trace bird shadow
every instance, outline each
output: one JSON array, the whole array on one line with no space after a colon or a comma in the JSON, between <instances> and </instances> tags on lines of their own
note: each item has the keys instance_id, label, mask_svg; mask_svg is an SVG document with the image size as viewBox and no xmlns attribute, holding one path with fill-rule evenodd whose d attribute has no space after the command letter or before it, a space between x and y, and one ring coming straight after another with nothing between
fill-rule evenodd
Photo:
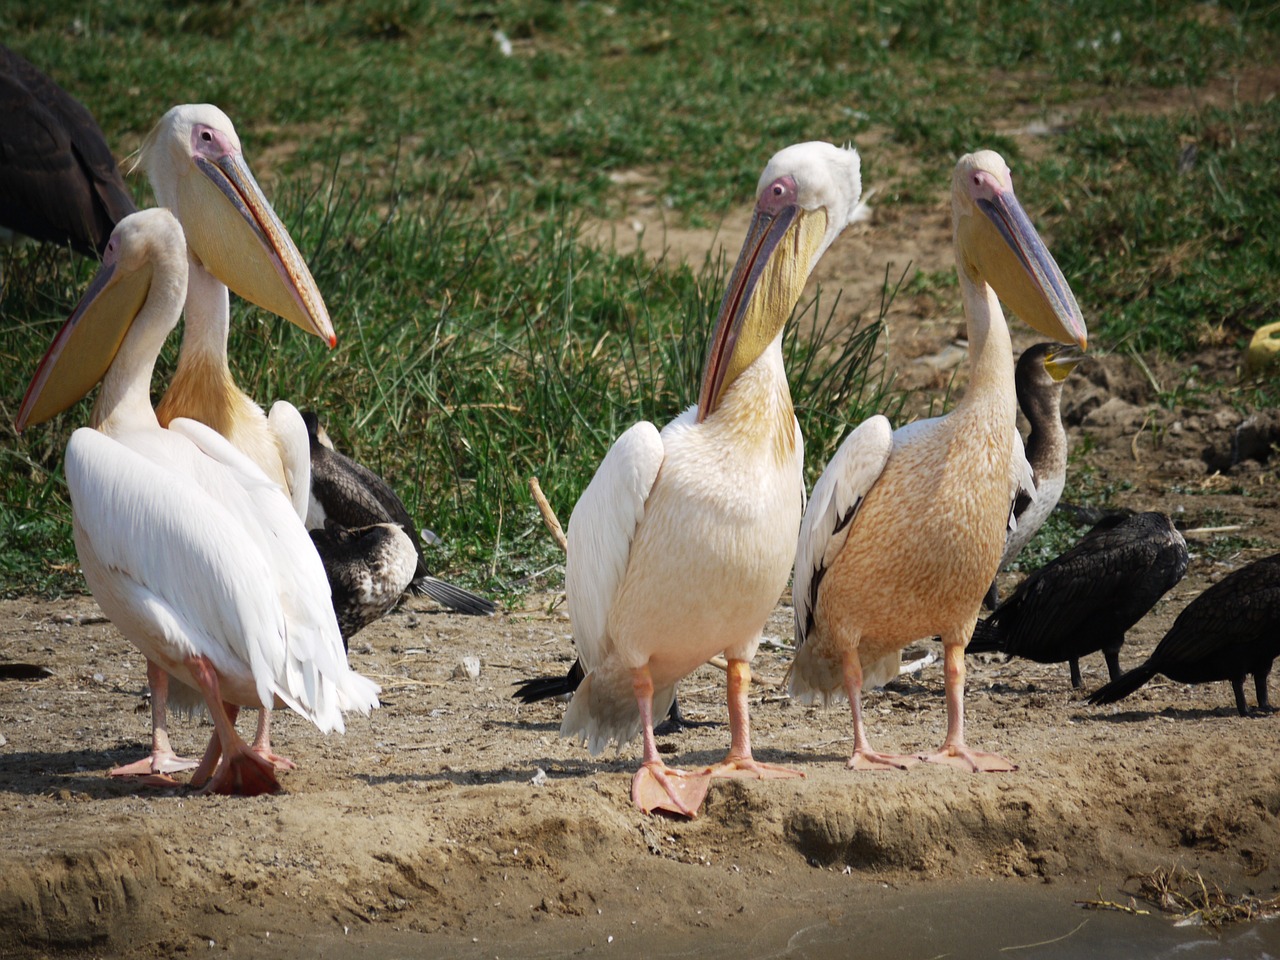
<instances>
[{"instance_id":1,"label":"bird shadow","mask_svg":"<svg viewBox=\"0 0 1280 960\"><path fill-rule=\"evenodd\" d=\"M66 790L98 800L114 799L135 795L142 791L149 795L157 795L184 790L183 786L158 788L141 786L132 778L111 778L106 771L144 756L150 752L150 743L121 743L117 748L109 750L78 750L59 752L28 751L5 754L0 761L0 789L12 793L33 796L50 796Z\"/></svg>"},{"instance_id":2,"label":"bird shadow","mask_svg":"<svg viewBox=\"0 0 1280 960\"><path fill-rule=\"evenodd\" d=\"M1073 719L1114 724L1142 723L1157 718L1162 718L1188 722L1207 719L1240 717L1238 711L1231 705L1212 708L1181 708L1165 707L1158 710L1149 710L1133 709L1114 713L1080 712L1074 715ZM1268 715L1251 712L1247 718L1261 718Z\"/></svg>"}]
</instances>

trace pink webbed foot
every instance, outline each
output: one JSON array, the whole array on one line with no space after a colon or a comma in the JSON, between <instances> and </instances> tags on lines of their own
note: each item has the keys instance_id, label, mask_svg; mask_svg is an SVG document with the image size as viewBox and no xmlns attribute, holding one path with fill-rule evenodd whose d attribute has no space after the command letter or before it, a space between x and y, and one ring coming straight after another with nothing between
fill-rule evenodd
<instances>
[{"instance_id":1,"label":"pink webbed foot","mask_svg":"<svg viewBox=\"0 0 1280 960\"><path fill-rule=\"evenodd\" d=\"M251 749L242 745L229 753L225 752L209 782L200 792L204 794L216 793L225 795L254 796L266 793L280 793L282 788L275 776L275 768L272 762L260 756Z\"/></svg>"},{"instance_id":2,"label":"pink webbed foot","mask_svg":"<svg viewBox=\"0 0 1280 960\"><path fill-rule=\"evenodd\" d=\"M745 757L726 756L723 760L711 766L704 772L714 778L751 779L781 779L804 778L805 774L801 771L779 765L760 762L749 756Z\"/></svg>"},{"instance_id":3,"label":"pink webbed foot","mask_svg":"<svg viewBox=\"0 0 1280 960\"><path fill-rule=\"evenodd\" d=\"M850 770L873 771L902 771L920 762L921 758L914 755L897 755L880 753L868 750L855 750L846 765Z\"/></svg>"},{"instance_id":4,"label":"pink webbed foot","mask_svg":"<svg viewBox=\"0 0 1280 960\"><path fill-rule=\"evenodd\" d=\"M635 774L632 784L632 798L637 807L647 814L657 809L693 819L705 798L710 782L710 775L706 773L691 773L667 767L660 761L652 761L644 764Z\"/></svg>"},{"instance_id":5,"label":"pink webbed foot","mask_svg":"<svg viewBox=\"0 0 1280 960\"><path fill-rule=\"evenodd\" d=\"M297 764L289 758L276 754L272 751L255 748L252 749L254 753L271 763L276 771L287 771L297 769Z\"/></svg>"},{"instance_id":6,"label":"pink webbed foot","mask_svg":"<svg viewBox=\"0 0 1280 960\"><path fill-rule=\"evenodd\" d=\"M964 745L944 745L938 752L928 755L922 755L918 758L925 762L951 766L970 772L1010 772L1018 770L1018 765L996 754L973 750Z\"/></svg>"},{"instance_id":7,"label":"pink webbed foot","mask_svg":"<svg viewBox=\"0 0 1280 960\"><path fill-rule=\"evenodd\" d=\"M162 788L179 786L180 782L168 775L194 768L198 762L194 760L180 757L171 752L155 752L137 761L114 768L107 774L113 778L135 778L144 785Z\"/></svg>"}]
</instances>

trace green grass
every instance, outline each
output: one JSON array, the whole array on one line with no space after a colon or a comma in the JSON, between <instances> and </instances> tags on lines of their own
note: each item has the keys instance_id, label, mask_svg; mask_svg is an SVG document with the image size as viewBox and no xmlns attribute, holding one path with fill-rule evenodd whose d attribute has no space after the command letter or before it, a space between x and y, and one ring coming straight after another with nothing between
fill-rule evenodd
<instances>
[{"instance_id":1,"label":"green grass","mask_svg":"<svg viewBox=\"0 0 1280 960\"><path fill-rule=\"evenodd\" d=\"M339 445L393 480L421 521L446 538L437 566L491 590L542 569L555 560L523 486L537 472L563 519L613 437L640 416L663 421L693 400L703 347L724 280L724 264L654 263L579 243L580 217L616 215L638 202L662 206L687 223L715 225L728 208L746 205L765 159L779 147L805 138L863 144L864 180L905 217L936 217L950 167L959 152L992 145L1009 158L1102 347L1180 354L1207 340L1242 343L1252 328L1278 315L1280 270L1271 234L1280 220L1280 100L1231 96L1231 77L1269 70L1280 38L1277 6L1126 1L1013 3L898 0L654 5L637 3L285 2L283 0L11 2L0 7L0 35L87 103L120 153L136 146L161 113L175 102L215 101L234 118L251 164L313 267L340 334L329 353L297 330L238 305L231 346L234 369L249 394L267 402L280 395L320 411ZM62 444L84 408L19 440L1 431L5 469L0 477L0 575L6 592L72 588L78 581L60 570L73 559L59 477ZM897 403L887 371L867 365L877 326L849 339L837 328L802 342L795 328L823 330L835 292L801 306L812 314L791 329L787 364L806 437L811 481L849 423ZM6 424L46 343L93 271L61 250L0 251L0 404ZM938 309L955 310L954 282L947 272L906 278L909 292ZM1275 378L1250 386L1250 397L1274 403ZM1052 136L1022 134L1030 123L1054 124ZM643 188L619 186L618 175L642 173ZM511 57L501 55L494 31L512 41ZM174 361L167 351L156 381L163 382Z\"/></svg>"},{"instance_id":2,"label":"green grass","mask_svg":"<svg viewBox=\"0 0 1280 960\"><path fill-rule=\"evenodd\" d=\"M431 559L436 569L496 592L559 560L527 493L527 479L535 474L565 521L586 481L617 435L641 417L664 423L696 397L706 339L727 278L724 261L708 262L698 269L599 250L580 243L575 217L565 209L536 217L510 208L482 213L444 193L426 202L409 201L388 216L357 192L334 191L326 205L300 194L283 197L282 214L296 229L330 301L351 305L334 319L343 335L332 353L288 325L236 302L230 347L238 380L247 391L267 402L279 395L320 412L338 446L390 479L414 515L446 541ZM7 592L74 588L68 506L59 473L65 439L88 416L88 402L17 439L4 427L9 465L3 483L8 537L0 546ZM800 306L783 344L814 470L830 455L849 424L892 404L883 368L870 363L880 325L837 330L820 295ZM25 357L4 367L12 383L26 378L59 323L25 319L9 346ZM48 249L29 246L8 255L8 269L31 276L60 264ZM175 336L158 367L156 383L166 382L175 360ZM4 404L6 425L16 411L17 393ZM28 309L37 316L49 305L38 297ZM37 532L45 539L41 552L29 548ZM801 328L817 332L801 340L794 331Z\"/></svg>"}]
</instances>

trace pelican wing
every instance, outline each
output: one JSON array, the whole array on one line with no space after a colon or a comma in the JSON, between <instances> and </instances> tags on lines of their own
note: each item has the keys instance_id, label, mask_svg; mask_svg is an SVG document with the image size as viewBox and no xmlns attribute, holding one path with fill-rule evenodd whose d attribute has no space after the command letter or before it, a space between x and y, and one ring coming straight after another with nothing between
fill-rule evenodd
<instances>
[{"instance_id":1,"label":"pelican wing","mask_svg":"<svg viewBox=\"0 0 1280 960\"><path fill-rule=\"evenodd\" d=\"M268 426L279 450L291 502L295 511L304 522L307 518L311 482L309 440L307 429L300 412L289 402L281 400L274 403L268 415Z\"/></svg>"},{"instance_id":2,"label":"pelican wing","mask_svg":"<svg viewBox=\"0 0 1280 960\"><path fill-rule=\"evenodd\" d=\"M211 496L181 471L163 465L148 455L89 428L75 430L66 451L66 472L77 528L77 547L92 588L105 607L114 603L129 611L132 621L146 623L187 654L207 656L222 673L241 673L248 664L262 703L270 705L279 691L272 679L281 673L286 623L270 586L273 578L266 559L235 515L236 490L227 489L223 498Z\"/></svg>"},{"instance_id":3,"label":"pelican wing","mask_svg":"<svg viewBox=\"0 0 1280 960\"><path fill-rule=\"evenodd\" d=\"M845 545L851 524L863 500L883 471L895 442L895 436L886 417L877 415L863 422L845 439L815 485L801 523L792 591L795 617L795 640L798 649L812 627L819 586L825 573Z\"/></svg>"},{"instance_id":4,"label":"pelican wing","mask_svg":"<svg viewBox=\"0 0 1280 960\"><path fill-rule=\"evenodd\" d=\"M567 604L576 644L584 667L588 673L601 662L608 648L607 626L609 615L626 573L631 545L645 512L646 503L664 459L664 447L657 428L648 421L634 424L614 443L575 506L569 524L565 583Z\"/></svg>"},{"instance_id":5,"label":"pelican wing","mask_svg":"<svg viewBox=\"0 0 1280 960\"><path fill-rule=\"evenodd\" d=\"M240 520L250 529L271 567L271 578L288 625L287 658L280 684L307 708L299 710L323 731L344 730L341 712L347 710L367 711L377 706L377 685L349 670L323 565L294 507L279 486L269 480L259 467L217 432L197 421L179 418L170 423L169 431L190 440L208 457L218 462L249 497ZM217 476L222 472L211 469L209 476Z\"/></svg>"}]
</instances>

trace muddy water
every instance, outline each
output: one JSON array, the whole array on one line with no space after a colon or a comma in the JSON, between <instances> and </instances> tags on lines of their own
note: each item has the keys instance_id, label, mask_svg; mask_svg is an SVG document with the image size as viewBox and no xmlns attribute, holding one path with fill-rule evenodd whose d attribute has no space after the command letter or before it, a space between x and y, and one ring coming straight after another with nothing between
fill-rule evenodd
<instances>
[{"instance_id":1,"label":"muddy water","mask_svg":"<svg viewBox=\"0 0 1280 960\"><path fill-rule=\"evenodd\" d=\"M468 936L441 937L381 926L342 929L326 926L307 936L239 932L230 942L214 943L210 953L265 960L322 960L352 957L377 960L441 957L476 958L547 958L571 956L605 956L622 960L638 958L695 958L699 960L892 958L896 960L985 957L1019 960L1165 960L1263 960L1280 957L1280 920L1234 925L1217 934L1201 927L1175 924L1169 917L1083 909L1072 901L1095 898L1095 891L1061 884L1033 886L1021 883L975 881L896 890L868 883L853 884L839 901L807 902L800 890L771 916L745 914L684 931L652 920L618 921L604 914L570 920L548 920L488 931L473 928Z\"/></svg>"}]
</instances>

